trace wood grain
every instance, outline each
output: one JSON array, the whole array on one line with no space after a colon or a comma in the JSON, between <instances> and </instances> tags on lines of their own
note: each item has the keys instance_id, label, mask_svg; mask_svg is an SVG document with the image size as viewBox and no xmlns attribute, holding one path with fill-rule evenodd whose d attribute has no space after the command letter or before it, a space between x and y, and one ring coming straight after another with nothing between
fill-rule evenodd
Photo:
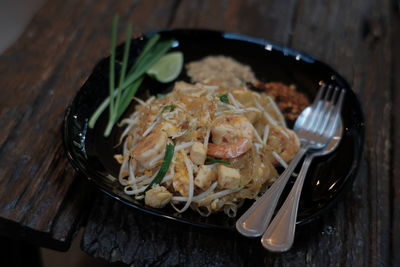
<instances>
[{"instance_id":1,"label":"wood grain","mask_svg":"<svg viewBox=\"0 0 400 267\"><path fill-rule=\"evenodd\" d=\"M325 15L311 23L297 24L303 28L298 31L299 41L296 41L297 29L294 32L292 45L304 50L306 46L320 58L341 71L358 94L364 109L367 123L365 155L368 163L368 173L363 179L363 186L354 186L353 191L354 196L365 195L363 208L355 211L350 201L343 211L338 211L337 217L352 219L352 224L344 226L354 228L353 232L362 231L364 235L356 236L352 234L346 236L346 241L353 246L353 249L368 253L370 257L365 259L362 265L371 264L388 264L390 259L390 178L390 151L391 125L390 116L392 109L390 83L390 72L385 68L391 64L391 51L390 36L387 31L390 24L390 6L388 2L364 1L354 1L350 3L342 1L334 6L329 7L329 15L316 5L304 10L304 15L299 14L298 16L316 18L320 12ZM360 214L365 208L368 214ZM314 33L306 29L312 29L316 29ZM322 29L326 32L322 37ZM350 211L352 216L346 216Z\"/></svg>"},{"instance_id":2,"label":"wood grain","mask_svg":"<svg viewBox=\"0 0 400 267\"><path fill-rule=\"evenodd\" d=\"M391 245L392 265L399 264L400 262L400 239L399 240L400 232L400 206L400 164L399 166L400 158L400 115L399 111L400 103L400 75L399 77L400 69L400 37L398 33L400 32L400 1L393 1L391 9L392 9L392 17L391 24L393 25L389 32L391 37L392 63L390 67L391 76L390 80L391 84L391 89L393 96L393 111L391 115L392 123L391 133L392 133L390 144L393 149L391 151L391 160L390 164L391 168L391 176L392 180L390 185L390 192L391 222L390 220L391 228Z\"/></svg>"},{"instance_id":3,"label":"wood grain","mask_svg":"<svg viewBox=\"0 0 400 267\"><path fill-rule=\"evenodd\" d=\"M155 1L147 1L130 11L130 9L138 5L138 1L130 3L132 7L127 7L124 1L115 2L79 1L49 1L36 15L28 28L16 44L0 56L0 87L3 95L0 99L0 165L0 218L14 226L19 236L37 244L45 245L40 238L31 239L26 237L28 232L38 234L34 237L49 238L65 249L70 241L71 233L81 217L77 216L82 205L76 203L75 196L68 197L68 192L73 185L76 176L63 153L61 128L66 107L85 80L98 60L107 54L109 35L108 30L112 15L116 13L123 14L122 21L126 23L133 17L142 17L143 24L135 24L135 29L148 31L153 30L155 26L146 14L152 14L157 22L168 21L169 9L173 8L174 0L159 7ZM64 225L55 226L60 218ZM10 233L5 230L3 234Z\"/></svg>"},{"instance_id":4,"label":"wood grain","mask_svg":"<svg viewBox=\"0 0 400 267\"><path fill-rule=\"evenodd\" d=\"M318 263L318 266L334 266L339 263L338 258L342 251L343 247L342 243L348 232L343 230L344 226L335 224L336 209L331 210L327 215L299 228L296 237L296 243L290 252L280 255L267 252L261 246L258 239L247 239L234 232L219 232L197 228L173 222L136 211L112 200L101 193L96 200L96 208L91 212L82 242L82 248L91 255L104 258L109 262L120 261L145 266L160 264L164 266L279 266L303 266ZM364 255L352 250L347 253L354 258L351 263L362 265L366 260ZM322 254L321 251L328 251Z\"/></svg>"},{"instance_id":5,"label":"wood grain","mask_svg":"<svg viewBox=\"0 0 400 267\"><path fill-rule=\"evenodd\" d=\"M36 15L28 28L16 44L0 56L0 130L0 234L61 250L67 249L77 227L88 217L82 244L83 250L93 256L137 265L232 266L399 266L400 206L400 167L400 107L400 37L400 3L394 0L375 1L371 0L338 1L278 0L221 1L201 0L183 1L179 0L157 1L54 0L48 2ZM347 79L362 103L367 124L364 158L352 190L333 208L312 223L299 227L293 249L284 254L274 254L264 251L257 240L245 239L234 233L218 233L172 222L133 210L97 192L71 169L63 152L60 131L65 108L88 76L97 61L108 54L111 17L116 13L120 13L122 23L132 22L136 33L168 28L207 28L242 33L261 38L305 52L324 61L336 69Z\"/></svg>"},{"instance_id":6,"label":"wood grain","mask_svg":"<svg viewBox=\"0 0 400 267\"><path fill-rule=\"evenodd\" d=\"M399 232L398 224L394 219L399 218L397 189L391 189L392 184L399 186L393 179L393 172L399 173L391 159L392 117L394 106L392 100L394 96L393 82L397 82L398 66L392 55L398 46L398 39L392 39L391 32L399 26L398 15L390 1L343 1L330 2L296 1L181 1L172 20L172 27L208 28L238 32L262 38L306 52L330 64L347 78L363 104L367 125L364 160L353 188L336 207L316 221L299 229L295 245L290 252L282 254L271 254L261 250L257 240L244 240L237 236L212 233L149 218L100 196L101 203L92 211L81 247L90 254L112 261L121 260L126 263L178 265L249 266L263 265L272 266L302 266L306 265L329 266L383 266L400 264L396 251L400 243L390 234ZM158 223L148 224L151 220Z\"/></svg>"}]
</instances>

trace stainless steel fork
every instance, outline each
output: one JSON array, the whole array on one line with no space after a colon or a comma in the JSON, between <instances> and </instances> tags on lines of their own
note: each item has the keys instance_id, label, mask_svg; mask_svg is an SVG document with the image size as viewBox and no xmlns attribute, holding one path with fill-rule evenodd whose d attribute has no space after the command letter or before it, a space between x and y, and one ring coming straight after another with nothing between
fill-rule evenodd
<instances>
[{"instance_id":1,"label":"stainless steel fork","mask_svg":"<svg viewBox=\"0 0 400 267\"><path fill-rule=\"evenodd\" d=\"M345 91L331 86L323 85L318 92L317 96L311 106L305 109L296 121L294 129L299 137L301 143L301 147L297 154L291 161L289 165L275 183L240 217L236 223L237 230L243 235L250 237L257 237L262 235L266 229L276 208L277 203L282 192L294 170L297 165L306 152L312 149L317 150L323 149L332 137L337 126L338 126L337 107L336 103L343 102L344 94Z\"/></svg>"}]
</instances>

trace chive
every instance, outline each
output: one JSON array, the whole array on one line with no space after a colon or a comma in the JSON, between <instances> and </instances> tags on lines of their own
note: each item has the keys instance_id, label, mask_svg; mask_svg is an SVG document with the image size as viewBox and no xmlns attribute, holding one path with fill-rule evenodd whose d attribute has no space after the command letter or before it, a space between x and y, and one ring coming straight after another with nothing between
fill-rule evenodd
<instances>
[{"instance_id":1,"label":"chive","mask_svg":"<svg viewBox=\"0 0 400 267\"><path fill-rule=\"evenodd\" d=\"M132 26L133 25L129 24L127 29L126 34L123 58L122 62L122 66L120 76L119 83L118 87L121 88L122 85L125 78L128 62L128 58L129 54L131 39L132 30ZM121 95L121 91L123 90L118 90L116 101L116 107L118 107L120 102Z\"/></svg>"},{"instance_id":2,"label":"chive","mask_svg":"<svg viewBox=\"0 0 400 267\"><path fill-rule=\"evenodd\" d=\"M111 54L109 62L109 67L110 71L109 78L109 86L110 102L109 115L109 119L112 119L114 110L114 100L115 80L115 62L117 31L117 29L119 17L118 15L115 15L113 19L112 26L112 32L111 45L110 52Z\"/></svg>"},{"instance_id":3,"label":"chive","mask_svg":"<svg viewBox=\"0 0 400 267\"><path fill-rule=\"evenodd\" d=\"M127 89L125 88L137 80L140 77L151 67L170 49L173 42L174 41L165 41L156 45L153 52L150 54L146 54L143 58L142 60L143 64L138 64L137 68L134 72L130 74L122 86L121 86L116 90ZM106 128L104 135L107 136L109 135L116 120L112 119L114 120L110 120Z\"/></svg>"},{"instance_id":4,"label":"chive","mask_svg":"<svg viewBox=\"0 0 400 267\"><path fill-rule=\"evenodd\" d=\"M214 158L207 157L206 160L206 162L214 163L229 164L227 165L232 164L228 161L218 159L214 159Z\"/></svg>"},{"instance_id":5,"label":"chive","mask_svg":"<svg viewBox=\"0 0 400 267\"><path fill-rule=\"evenodd\" d=\"M153 185L161 183L168 170L173 157L174 151L174 145L170 144L167 144L164 158L160 168L156 176L155 177L147 187L144 192L145 192L151 189Z\"/></svg>"},{"instance_id":6,"label":"chive","mask_svg":"<svg viewBox=\"0 0 400 267\"><path fill-rule=\"evenodd\" d=\"M100 105L97 109L93 114L91 118L90 119L88 124L89 128L93 128L95 125L98 119L104 111L108 106L110 103L110 99L108 96ZM139 79L134 82L137 82L138 80L142 81L142 79ZM115 96L117 93L117 91L115 91L114 94ZM124 99L124 95L122 98ZM132 97L134 96L133 94ZM141 78L143 78L142 76ZM124 91L125 93L125 90Z\"/></svg>"},{"instance_id":7,"label":"chive","mask_svg":"<svg viewBox=\"0 0 400 267\"><path fill-rule=\"evenodd\" d=\"M157 62L171 47L173 43L172 39L169 41L165 41L161 42L155 46L154 51L152 51L144 56L143 57L142 61L143 63L137 65L137 68L131 73L130 74L124 82L122 89L124 89L135 80L141 76Z\"/></svg>"},{"instance_id":8,"label":"chive","mask_svg":"<svg viewBox=\"0 0 400 267\"><path fill-rule=\"evenodd\" d=\"M89 126L89 128L93 128L97 121L100 116L103 112L108 106L110 103L110 97L107 97L100 105L97 109L93 114L90 119L88 124Z\"/></svg>"},{"instance_id":9,"label":"chive","mask_svg":"<svg viewBox=\"0 0 400 267\"><path fill-rule=\"evenodd\" d=\"M149 52L158 41L160 37L160 35L158 34L156 34L150 38L147 42L139 56L137 58L135 64L134 64L129 72L131 73L132 72L136 69L137 65L141 64L144 56Z\"/></svg>"},{"instance_id":10,"label":"chive","mask_svg":"<svg viewBox=\"0 0 400 267\"><path fill-rule=\"evenodd\" d=\"M166 111L172 112L175 108L175 106L173 105L168 105L163 108L163 112Z\"/></svg>"},{"instance_id":11,"label":"chive","mask_svg":"<svg viewBox=\"0 0 400 267\"><path fill-rule=\"evenodd\" d=\"M131 86L124 90L123 96L122 97L122 101L117 108L116 112L114 116L114 119L111 124L109 120L109 122L104 133L104 136L108 136L111 132L113 125L114 127L115 122L117 122L129 105L133 97L136 93L143 80L144 77L140 77L140 78L135 81L135 82L131 84ZM90 126L90 121L89 124Z\"/></svg>"},{"instance_id":12,"label":"chive","mask_svg":"<svg viewBox=\"0 0 400 267\"><path fill-rule=\"evenodd\" d=\"M120 89L122 85L125 78L128 61L128 57L129 53L131 37L132 26L129 24L126 34L122 64L119 81L119 88L115 91L115 65L116 43L116 28L118 24L118 18L116 15L116 19L114 19L113 27L112 40L112 54L110 62L110 80L112 80L110 83L110 113L108 123L105 130L104 137L109 135L114 125L115 124L121 98L121 90ZM115 102L113 100L115 93L117 91L116 95Z\"/></svg>"},{"instance_id":13,"label":"chive","mask_svg":"<svg viewBox=\"0 0 400 267\"><path fill-rule=\"evenodd\" d=\"M119 17L116 15L113 20L112 29L110 65L109 82L109 95L100 105L93 114L89 120L89 127L92 129L103 112L109 107L109 119L104 134L105 137L109 136L114 125L130 104L132 98L135 94L143 81L144 75L148 69L150 69L172 46L174 40L171 40L158 42L160 38L159 34L152 36L146 43L142 51L129 71L127 71L128 62L131 39L132 26L129 24L127 29L123 56L121 65L122 65L118 84L118 88L115 88L115 75L117 30Z\"/></svg>"},{"instance_id":14,"label":"chive","mask_svg":"<svg viewBox=\"0 0 400 267\"><path fill-rule=\"evenodd\" d=\"M221 95L219 98L221 102L228 104L230 104L227 94L223 94L225 95Z\"/></svg>"},{"instance_id":15,"label":"chive","mask_svg":"<svg viewBox=\"0 0 400 267\"><path fill-rule=\"evenodd\" d=\"M132 84L131 86L127 88L124 92L122 103L120 104L117 115L116 120L117 121L127 108L129 105L133 97L136 93L144 78L143 76L142 76L133 83Z\"/></svg>"}]
</instances>

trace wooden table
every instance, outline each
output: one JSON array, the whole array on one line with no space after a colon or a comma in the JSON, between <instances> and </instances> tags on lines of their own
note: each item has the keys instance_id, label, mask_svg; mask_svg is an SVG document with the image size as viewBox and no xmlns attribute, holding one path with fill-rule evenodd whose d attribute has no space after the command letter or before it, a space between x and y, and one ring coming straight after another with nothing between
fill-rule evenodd
<instances>
[{"instance_id":1,"label":"wooden table","mask_svg":"<svg viewBox=\"0 0 400 267\"><path fill-rule=\"evenodd\" d=\"M313 1L288 0L218 1L205 0L125 1L68 1L54 0L48 2L36 15L20 39L0 57L0 234L40 246L66 251L79 227L85 226L82 248L88 254L111 261L120 261L137 265L240 266L244 265L331 266L375 266L400 266L400 177L400 102L400 2L395 0ZM61 127L65 109L90 73L96 62L108 53L111 18L118 12L124 23L132 22L136 33L168 28L207 28L241 33L261 38L308 53L334 67L347 79L362 103L367 123L364 159L352 190L330 211L311 223L298 228L294 246L288 253L274 254L264 251L257 240L249 240L232 233L220 233L171 222L136 211L113 200L96 190L74 171L67 161L61 142Z\"/></svg>"}]
</instances>

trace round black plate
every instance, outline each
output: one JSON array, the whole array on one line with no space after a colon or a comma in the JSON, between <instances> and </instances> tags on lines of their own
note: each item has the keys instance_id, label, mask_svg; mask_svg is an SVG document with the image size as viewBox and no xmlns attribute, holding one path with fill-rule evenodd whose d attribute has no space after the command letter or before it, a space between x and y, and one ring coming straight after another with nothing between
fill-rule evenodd
<instances>
[{"instance_id":1,"label":"round black plate","mask_svg":"<svg viewBox=\"0 0 400 267\"><path fill-rule=\"evenodd\" d=\"M344 136L338 148L332 155L318 158L313 162L305 182L298 213L298 223L306 222L330 206L353 181L360 161L364 136L364 122L359 102L346 81L338 74L328 66L302 53L261 40L237 34L205 30L173 30L160 32L162 39L173 39L177 40L175 49L183 52L186 63L197 60L209 55L224 55L232 57L242 63L250 65L255 73L257 78L264 82L279 81L288 84L294 84L312 100L318 89L321 81L348 89L343 110ZM143 202L135 200L123 193L123 187L119 185L118 181L111 181L106 175L118 176L119 166L112 156L119 152L121 148L117 146L122 129L115 127L109 138L103 138L103 133L107 117L106 111L101 117L93 130L87 128L88 119L108 94L108 57L98 63L88 79L79 91L66 112L64 127L64 144L68 157L75 168L83 173L103 191L117 200L130 206L155 215L203 227L230 229L235 229L235 218L228 218L224 213L214 214L206 218L190 210L178 215L172 207L157 209L145 206ZM153 94L165 92L171 89L173 83L163 85L146 78L137 95L141 99ZM147 39L147 35L132 41L130 60L132 62ZM247 201L239 210L237 218L251 205L252 201ZM187 79L184 71L178 79ZM133 103L127 113L133 112ZM122 45L117 49L121 53Z\"/></svg>"}]
</instances>

